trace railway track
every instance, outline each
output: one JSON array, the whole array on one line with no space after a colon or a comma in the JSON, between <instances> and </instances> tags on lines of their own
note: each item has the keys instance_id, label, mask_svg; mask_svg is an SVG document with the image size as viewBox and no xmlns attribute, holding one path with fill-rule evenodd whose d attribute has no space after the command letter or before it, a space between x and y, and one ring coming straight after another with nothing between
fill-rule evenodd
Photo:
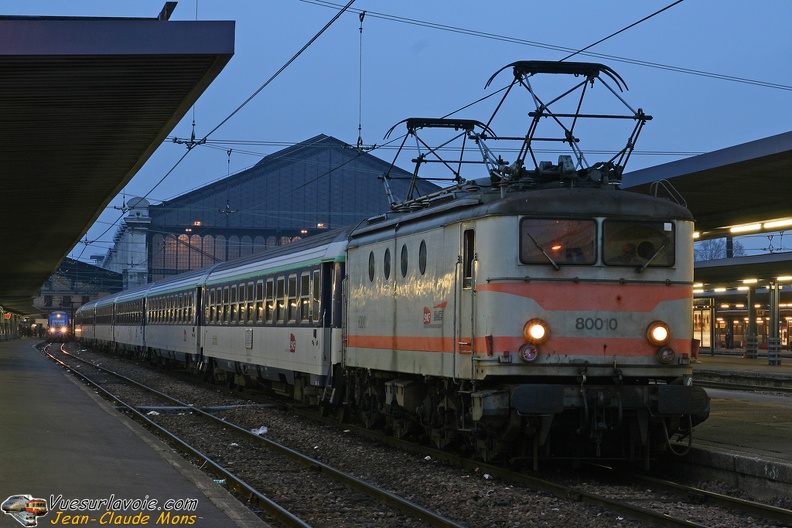
<instances>
[{"instance_id":1,"label":"railway track","mask_svg":"<svg viewBox=\"0 0 792 528\"><path fill-rule=\"evenodd\" d=\"M424 453L429 452L431 457L464 467L475 468L501 481L516 484L575 501L606 509L623 517L646 522L650 526L690 527L731 526L792 526L792 510L731 496L701 488L624 470L600 465L586 465L584 473L565 478L561 472L554 478L544 478L500 466L480 463L445 452L386 437L377 436L382 441L404 449ZM722 524L721 518L724 511L739 524ZM359 434L366 435L366 430L355 430Z\"/></svg>"},{"instance_id":2,"label":"railway track","mask_svg":"<svg viewBox=\"0 0 792 528\"><path fill-rule=\"evenodd\" d=\"M296 527L315 526L309 520L317 515L327 515L328 512L307 511L300 507L306 492L305 481L313 481L318 488L332 489L336 500L345 495L341 487L350 491L343 499L347 504L341 508L344 516L341 520L346 526L354 526L354 519L368 519L382 515L384 505L398 511L391 518L399 525L415 525L419 522L427 526L450 527L458 528L462 526L432 511L304 454L264 438L256 433L227 422L207 411L182 401L128 377L80 358L68 352L62 346L56 351L44 350L48 356L92 386L117 407L155 431L183 453L193 458L200 467L212 473L216 482L231 487L248 505L265 511L269 517L285 526ZM275 492L280 498L278 502L270 498L274 488L263 483L249 485L250 475L245 475L243 470L233 470L200 450L201 437L208 435L227 436L229 447L237 451L268 460L271 472L292 473L304 471L308 478L296 477L302 484L298 486L283 485ZM184 427L183 422L197 419L205 421L200 428ZM288 489L298 492L297 496L288 497ZM353 495L366 495L365 500Z\"/></svg>"},{"instance_id":3,"label":"railway track","mask_svg":"<svg viewBox=\"0 0 792 528\"><path fill-rule=\"evenodd\" d=\"M624 475L599 477L592 483L588 477L559 477L552 480L456 457L452 455L370 432L360 431L382 442L389 442L401 452L410 450L431 461L426 463L457 468L492 485L486 492L492 504L509 506L518 499L505 497L555 497L557 501L551 511L568 511L572 508L583 510L582 516L590 518L592 527L632 519L635 526L792 526L792 515L790 511L745 501L731 501L725 496L676 484L674 491L669 491L670 484L665 484L661 490L659 481L633 481ZM165 429L170 429L180 422L221 420L221 428L215 435L223 438L229 452L212 457L225 460L225 465L236 468L244 466L250 459L271 457L271 446L258 453L263 448L241 443L235 435L250 436L250 430L262 422L261 416L275 411L264 406L229 404L221 399L217 404L188 405L179 400L146 401L133 405L135 414L144 415L154 412L159 416L144 416L147 420ZM500 524L478 523L473 516L463 517L448 516L459 520L455 523L440 515L441 520L426 520L419 516L420 521L433 526L491 526ZM338 472L343 475L351 471L333 470L331 453L320 450L322 455L332 462L321 462L311 470L315 474ZM240 495L244 501L259 508L255 487L242 485ZM225 479L229 486L233 483L232 471L215 474L218 480ZM206 432L195 435L186 442L200 447ZM309 442L297 448L282 447L284 452L311 451ZM401 521L390 524L381 514L378 521L366 525L397 526ZM191 457L200 461L210 459L199 449ZM314 512L315 517L332 517L336 511ZM515 514L504 511L503 520L515 521ZM353 436L348 433L333 433L329 427L326 435ZM561 524L585 525L579 521L565 522ZM343 487L355 487L351 482L345 482ZM288 506L289 499L277 501ZM256 443L264 439L254 434ZM274 497L277 493L269 492L266 497ZM432 512L432 507L425 506L425 511ZM240 426L232 425L231 421L240 422ZM535 520L543 514L534 513ZM71 367L77 372L83 367ZM344 511L348 517L356 514Z\"/></svg>"}]
</instances>

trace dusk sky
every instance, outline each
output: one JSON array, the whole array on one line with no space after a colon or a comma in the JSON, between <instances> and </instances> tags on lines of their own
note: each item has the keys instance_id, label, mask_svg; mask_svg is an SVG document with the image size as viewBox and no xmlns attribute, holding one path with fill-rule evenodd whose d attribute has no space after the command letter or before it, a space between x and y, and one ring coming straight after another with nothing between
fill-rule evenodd
<instances>
[{"instance_id":1,"label":"dusk sky","mask_svg":"<svg viewBox=\"0 0 792 528\"><path fill-rule=\"evenodd\" d=\"M126 187L126 197L145 196L155 204L252 166L264 156L322 133L355 145L360 122L364 145L384 145L386 131L406 117L442 117L508 84L511 73L501 74L488 89L484 85L493 73L515 60L560 60L669 6L668 9L594 46L569 60L599 62L612 67L630 87L623 98L653 116L643 131L626 172L779 134L792 130L792 31L792 3L787 0L647 2L606 0L530 1L396 1L358 0L302 54L248 104L210 135L207 145L195 149L156 189L152 189L184 154L185 146L167 140ZM232 20L236 22L235 56L170 136L189 139L195 118L195 133L200 139L213 130L258 89L331 20L345 3L313 0L180 0L170 20ZM165 0L108 1L104 0L0 0L0 12L5 15L120 17L156 17ZM120 212L110 208L86 234L92 246L78 245L70 256L102 254L109 248ZM493 108L490 100L454 115L486 122ZM599 139L621 149L627 135L611 137L609 131ZM382 149L371 153L390 162L394 153ZM361 46L360 11L365 11ZM121 206L120 194L110 205Z\"/></svg>"}]
</instances>

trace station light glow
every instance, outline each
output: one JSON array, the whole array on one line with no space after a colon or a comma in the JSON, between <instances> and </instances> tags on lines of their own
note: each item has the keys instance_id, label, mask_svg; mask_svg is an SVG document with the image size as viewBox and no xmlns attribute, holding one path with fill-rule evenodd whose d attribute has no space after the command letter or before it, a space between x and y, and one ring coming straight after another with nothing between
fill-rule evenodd
<instances>
[{"instance_id":1,"label":"station light glow","mask_svg":"<svg viewBox=\"0 0 792 528\"><path fill-rule=\"evenodd\" d=\"M786 219L784 220L780 220L768 222L763 223L763 227L766 229L773 229L781 227L785 227L792 226L792 219Z\"/></svg>"},{"instance_id":2,"label":"station light glow","mask_svg":"<svg viewBox=\"0 0 792 528\"><path fill-rule=\"evenodd\" d=\"M762 224L759 223L755 224L751 224L731 227L729 230L732 233L742 233L749 232L758 231L762 229Z\"/></svg>"}]
</instances>

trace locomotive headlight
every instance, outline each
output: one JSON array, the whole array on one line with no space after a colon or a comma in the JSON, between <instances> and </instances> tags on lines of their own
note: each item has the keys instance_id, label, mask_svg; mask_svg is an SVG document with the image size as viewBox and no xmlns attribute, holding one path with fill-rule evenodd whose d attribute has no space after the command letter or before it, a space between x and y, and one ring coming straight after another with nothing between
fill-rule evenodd
<instances>
[{"instance_id":1,"label":"locomotive headlight","mask_svg":"<svg viewBox=\"0 0 792 528\"><path fill-rule=\"evenodd\" d=\"M535 344L540 344L546 341L549 336L549 328L546 322L540 319L536 318L530 320L524 325L523 334L526 341Z\"/></svg>"},{"instance_id":2,"label":"locomotive headlight","mask_svg":"<svg viewBox=\"0 0 792 528\"><path fill-rule=\"evenodd\" d=\"M670 330L667 324L661 321L654 321L648 326L646 334L647 340L652 344L658 346L667 344L670 340L671 336Z\"/></svg>"}]
</instances>

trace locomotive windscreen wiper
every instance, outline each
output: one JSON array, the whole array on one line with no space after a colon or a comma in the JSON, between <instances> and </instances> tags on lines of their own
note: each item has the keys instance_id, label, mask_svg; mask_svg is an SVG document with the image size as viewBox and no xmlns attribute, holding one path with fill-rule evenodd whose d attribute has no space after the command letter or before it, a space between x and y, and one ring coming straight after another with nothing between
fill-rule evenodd
<instances>
[{"instance_id":1,"label":"locomotive windscreen wiper","mask_svg":"<svg viewBox=\"0 0 792 528\"><path fill-rule=\"evenodd\" d=\"M660 246L658 250L653 253L642 266L637 269L637 272L643 272L648 266L666 247L669 244L670 240L666 239L664 243Z\"/></svg>"},{"instance_id":2,"label":"locomotive windscreen wiper","mask_svg":"<svg viewBox=\"0 0 792 528\"><path fill-rule=\"evenodd\" d=\"M530 239L539 251L544 255L554 268L556 271L560 270L560 267L544 249L543 247L539 245L532 235L526 229L525 233Z\"/></svg>"}]
</instances>

